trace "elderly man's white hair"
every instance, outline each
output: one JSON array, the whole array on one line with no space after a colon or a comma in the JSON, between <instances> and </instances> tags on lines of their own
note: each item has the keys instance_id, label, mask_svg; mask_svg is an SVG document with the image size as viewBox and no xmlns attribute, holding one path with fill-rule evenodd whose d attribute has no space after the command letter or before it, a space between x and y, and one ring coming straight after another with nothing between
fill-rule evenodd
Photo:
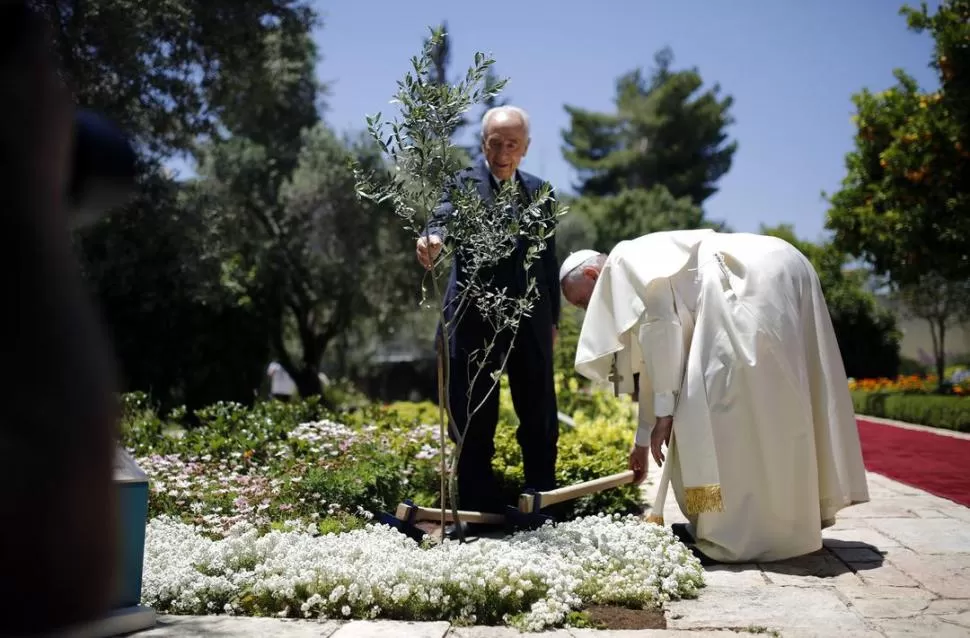
<instances>
[{"instance_id":1,"label":"elderly man's white hair","mask_svg":"<svg viewBox=\"0 0 970 638\"><path fill-rule=\"evenodd\" d=\"M520 117L524 126L526 136L528 139L530 132L530 121L528 113L523 109L519 107L506 105L491 108L483 115L481 126L481 134L483 138L486 136L488 125L492 118L500 113L514 113Z\"/></svg>"}]
</instances>

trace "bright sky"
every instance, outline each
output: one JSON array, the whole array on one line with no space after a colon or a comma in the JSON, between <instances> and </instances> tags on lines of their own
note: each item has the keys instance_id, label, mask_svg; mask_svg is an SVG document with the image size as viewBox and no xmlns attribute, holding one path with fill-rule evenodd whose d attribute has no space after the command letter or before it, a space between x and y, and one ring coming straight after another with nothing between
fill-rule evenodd
<instances>
[{"instance_id":1,"label":"bright sky","mask_svg":"<svg viewBox=\"0 0 970 638\"><path fill-rule=\"evenodd\" d=\"M863 87L879 91L893 84L893 68L907 69L925 88L937 85L929 63L933 48L929 36L908 31L896 0L619 0L607 2L534 0L511 3L461 3L443 0L393 1L318 0L324 23L318 38L321 54L320 79L333 83L326 120L340 131L365 128L365 115L389 110L388 102L431 26L446 20L453 44L452 73L464 73L478 50L495 56L497 73L510 79L504 94L532 115L532 146L522 168L548 179L559 191L569 191L575 177L561 154L561 131L568 123L563 104L611 111L616 76L638 67L651 68L654 53L666 44L674 49L674 68L697 66L708 86L716 82L735 98L733 136L740 143L731 171L720 181L721 190L705 203L709 219L725 220L737 231L756 231L760 224L793 223L801 239L821 240L826 208L820 192L835 190L844 174L843 159L853 140L851 95Z\"/></svg>"}]
</instances>

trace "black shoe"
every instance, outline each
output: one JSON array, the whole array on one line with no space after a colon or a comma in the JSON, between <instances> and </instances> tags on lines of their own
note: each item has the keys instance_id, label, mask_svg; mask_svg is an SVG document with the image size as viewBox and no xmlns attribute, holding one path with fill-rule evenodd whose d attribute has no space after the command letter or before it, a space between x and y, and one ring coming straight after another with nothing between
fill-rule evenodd
<instances>
[{"instance_id":1,"label":"black shoe","mask_svg":"<svg viewBox=\"0 0 970 638\"><path fill-rule=\"evenodd\" d=\"M689 532L686 524L682 523L676 523L671 525L671 531L676 538L685 545L691 545L695 543L695 540Z\"/></svg>"},{"instance_id":2,"label":"black shoe","mask_svg":"<svg viewBox=\"0 0 970 638\"><path fill-rule=\"evenodd\" d=\"M463 521L460 526L461 530L459 534L459 526L453 523L446 526L444 532L444 537L450 540L458 540L467 539L471 534L470 525Z\"/></svg>"}]
</instances>

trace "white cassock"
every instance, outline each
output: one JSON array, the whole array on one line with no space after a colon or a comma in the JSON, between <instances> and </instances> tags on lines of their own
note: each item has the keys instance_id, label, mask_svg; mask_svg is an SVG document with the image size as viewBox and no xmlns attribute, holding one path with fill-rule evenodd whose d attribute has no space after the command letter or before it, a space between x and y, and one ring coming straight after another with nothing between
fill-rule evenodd
<instances>
[{"instance_id":1,"label":"white cassock","mask_svg":"<svg viewBox=\"0 0 970 638\"><path fill-rule=\"evenodd\" d=\"M608 257L590 299L580 336L575 364L577 372L596 382L609 382L615 354L620 392L633 392L633 373L640 373L637 444L648 445L656 416L674 415L672 443L667 455L671 486L701 552L720 562L779 561L821 549L821 529L834 523L835 513L848 506L870 500L854 412L838 344L817 276L808 259L782 239L754 234L725 234L702 230L660 232L618 244Z\"/></svg>"}]
</instances>

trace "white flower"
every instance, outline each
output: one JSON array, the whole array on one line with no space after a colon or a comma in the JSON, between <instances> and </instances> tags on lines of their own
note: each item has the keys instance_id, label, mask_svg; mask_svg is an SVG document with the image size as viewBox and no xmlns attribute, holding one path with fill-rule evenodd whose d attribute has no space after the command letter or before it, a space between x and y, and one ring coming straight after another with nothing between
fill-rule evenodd
<instances>
[{"instance_id":1,"label":"white flower","mask_svg":"<svg viewBox=\"0 0 970 638\"><path fill-rule=\"evenodd\" d=\"M416 459L431 459L437 456L439 451L438 449L426 443L422 445L422 446L418 453L415 456Z\"/></svg>"},{"instance_id":2,"label":"white flower","mask_svg":"<svg viewBox=\"0 0 970 638\"><path fill-rule=\"evenodd\" d=\"M674 598L694 596L703 584L703 573L698 560L665 529L631 517L593 516L497 540L485 539L466 544L449 541L426 549L388 527L376 525L340 534L319 535L311 526L295 525L260 536L251 522L237 523L220 540L206 537L203 529L164 517L150 520L147 530L143 596L145 603L164 613L211 613L217 608L232 614L254 614L253 600L258 600L258 611L265 614L296 613L310 618L386 617L422 619L445 618L466 622L509 622L532 632L563 623L570 611L586 604L658 604Z\"/></svg>"}]
</instances>

